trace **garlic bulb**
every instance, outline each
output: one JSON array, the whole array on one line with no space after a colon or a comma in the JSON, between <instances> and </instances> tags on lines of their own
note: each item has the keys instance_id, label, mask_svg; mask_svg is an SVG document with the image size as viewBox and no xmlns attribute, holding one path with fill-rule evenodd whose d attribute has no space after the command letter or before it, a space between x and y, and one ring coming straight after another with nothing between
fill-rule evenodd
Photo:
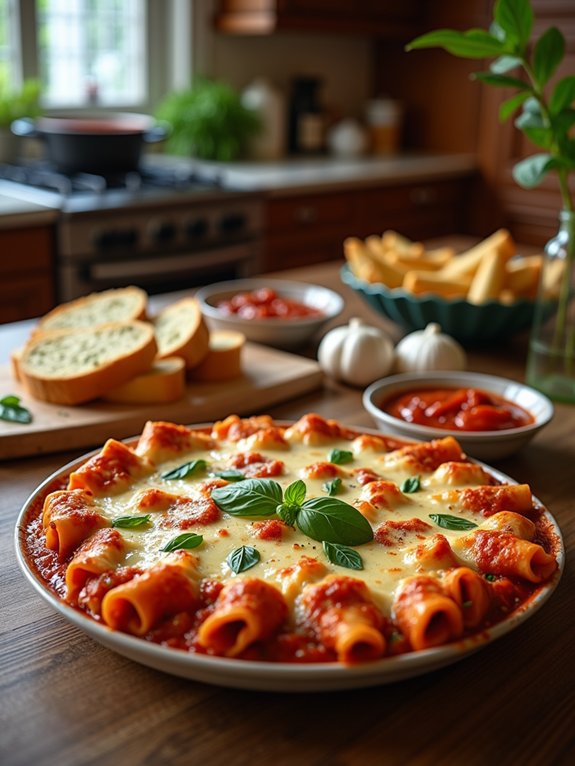
<instances>
[{"instance_id":1,"label":"garlic bulb","mask_svg":"<svg viewBox=\"0 0 575 766\"><path fill-rule=\"evenodd\" d=\"M328 331L321 341L318 350L318 360L324 372L339 380L354 386L364 386L387 374L391 370L394 359L394 348L391 340L384 331L369 325L359 318L352 318L348 325L341 326Z\"/></svg>"},{"instance_id":2,"label":"garlic bulb","mask_svg":"<svg viewBox=\"0 0 575 766\"><path fill-rule=\"evenodd\" d=\"M436 323L429 323L425 329L413 332L404 337L396 346L396 368L398 372L412 372L438 370L464 370L466 365L466 354L461 345L452 337L442 333L440 325Z\"/></svg>"}]
</instances>

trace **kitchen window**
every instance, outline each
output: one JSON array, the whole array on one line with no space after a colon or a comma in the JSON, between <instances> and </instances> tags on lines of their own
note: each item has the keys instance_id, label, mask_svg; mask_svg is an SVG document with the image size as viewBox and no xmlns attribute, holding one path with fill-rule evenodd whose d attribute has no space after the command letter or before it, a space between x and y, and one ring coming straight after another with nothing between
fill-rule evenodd
<instances>
[{"instance_id":1,"label":"kitchen window","mask_svg":"<svg viewBox=\"0 0 575 766\"><path fill-rule=\"evenodd\" d=\"M26 78L38 78L42 84L42 106L48 110L99 108L150 110L166 91L191 75L189 53L191 34L182 34L182 30L191 32L191 0L37 0L0 0L0 83L20 84Z\"/></svg>"}]
</instances>

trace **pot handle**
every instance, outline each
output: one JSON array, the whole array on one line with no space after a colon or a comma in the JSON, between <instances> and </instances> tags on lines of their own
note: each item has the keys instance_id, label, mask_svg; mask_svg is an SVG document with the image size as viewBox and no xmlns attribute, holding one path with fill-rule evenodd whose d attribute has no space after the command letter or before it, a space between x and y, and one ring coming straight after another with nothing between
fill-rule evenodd
<instances>
[{"instance_id":1,"label":"pot handle","mask_svg":"<svg viewBox=\"0 0 575 766\"><path fill-rule=\"evenodd\" d=\"M162 141L167 138L170 132L170 126L166 123L159 123L154 126L148 130L144 132L142 137L144 142L149 143L154 143Z\"/></svg>"},{"instance_id":2,"label":"pot handle","mask_svg":"<svg viewBox=\"0 0 575 766\"><path fill-rule=\"evenodd\" d=\"M40 133L37 128L35 121L31 118L21 118L14 120L11 124L11 129L12 133L18 136L29 137L39 137Z\"/></svg>"}]
</instances>

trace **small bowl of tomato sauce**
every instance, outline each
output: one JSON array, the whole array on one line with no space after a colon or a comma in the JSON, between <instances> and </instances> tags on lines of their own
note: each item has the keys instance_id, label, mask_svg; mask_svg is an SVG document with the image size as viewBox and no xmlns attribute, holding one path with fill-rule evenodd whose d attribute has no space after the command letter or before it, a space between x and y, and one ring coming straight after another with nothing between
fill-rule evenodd
<instances>
[{"instance_id":1,"label":"small bowl of tomato sauce","mask_svg":"<svg viewBox=\"0 0 575 766\"><path fill-rule=\"evenodd\" d=\"M366 389L363 396L363 404L381 430L413 439L430 440L452 435L456 438L466 453L475 458L489 460L507 457L525 446L553 417L553 405L547 397L530 387L510 379L473 372L429 372L424 376L420 373L395 375L375 382Z\"/></svg>"},{"instance_id":2,"label":"small bowl of tomato sauce","mask_svg":"<svg viewBox=\"0 0 575 766\"><path fill-rule=\"evenodd\" d=\"M248 340L285 349L293 349L303 346L311 340L325 324L339 315L344 307L344 300L338 293L323 286L286 280L252 278L232 280L213 284L200 289L195 296L210 327L221 330L235 330L243 333Z\"/></svg>"}]
</instances>

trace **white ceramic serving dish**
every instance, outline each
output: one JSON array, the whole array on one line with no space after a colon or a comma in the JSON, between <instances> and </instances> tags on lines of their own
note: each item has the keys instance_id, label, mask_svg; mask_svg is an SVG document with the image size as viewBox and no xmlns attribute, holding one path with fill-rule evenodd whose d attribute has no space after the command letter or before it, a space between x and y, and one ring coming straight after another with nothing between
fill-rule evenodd
<instances>
[{"instance_id":1,"label":"white ceramic serving dish","mask_svg":"<svg viewBox=\"0 0 575 766\"><path fill-rule=\"evenodd\" d=\"M326 323L339 315L344 307L343 298L336 292L320 285L277 279L267 279L247 278L211 284L202 288L195 294L210 328L217 330L233 330L241 332L251 341L285 349L293 349L304 345L311 340ZM250 292L263 288L272 288L279 296L294 300L320 310L323 314L318 317L310 317L286 319L277 318L255 319L247 319L234 315L226 315L216 307L219 302L226 300L239 293Z\"/></svg>"},{"instance_id":2,"label":"white ceramic serving dish","mask_svg":"<svg viewBox=\"0 0 575 766\"><path fill-rule=\"evenodd\" d=\"M60 487L70 474L97 451L93 451L64 466L50 476L33 491L20 512L15 529L15 545L18 562L23 574L43 599L67 621L107 648L136 662L176 676L210 684L232 688L279 692L324 692L382 685L404 680L430 672L464 659L520 626L540 609L555 591L564 570L565 552L559 527L549 512L545 513L556 541L558 568L551 580L543 585L534 598L500 622L470 637L436 648L414 652L354 666L345 666L339 663L276 663L200 655L157 644L111 629L61 601L38 574L26 554L25 541L29 516L49 492ZM501 483L516 483L512 478L494 468L483 466ZM362 429L366 433L376 433L371 429Z\"/></svg>"},{"instance_id":3,"label":"white ceramic serving dish","mask_svg":"<svg viewBox=\"0 0 575 766\"><path fill-rule=\"evenodd\" d=\"M526 445L552 418L554 410L551 401L535 389L513 380L475 372L427 372L395 375L375 381L363 393L363 403L381 431L412 439L423 440L442 438L448 435L454 436L468 455L481 460L493 460L508 457ZM521 406L533 415L535 423L517 428L491 431L469 431L451 430L410 423L386 413L381 407L384 402L411 389L444 387L461 388L475 388L494 393Z\"/></svg>"}]
</instances>

